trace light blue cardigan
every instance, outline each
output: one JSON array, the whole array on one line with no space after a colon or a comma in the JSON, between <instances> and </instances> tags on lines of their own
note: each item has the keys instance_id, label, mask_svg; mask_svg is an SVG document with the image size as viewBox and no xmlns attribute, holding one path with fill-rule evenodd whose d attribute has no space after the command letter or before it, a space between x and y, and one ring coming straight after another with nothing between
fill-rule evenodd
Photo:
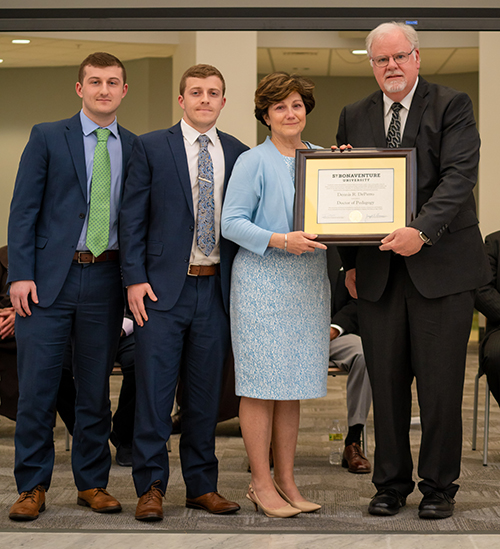
<instances>
[{"instance_id":1,"label":"light blue cardigan","mask_svg":"<svg viewBox=\"0 0 500 549\"><path fill-rule=\"evenodd\" d=\"M266 253L272 233L288 233L293 230L293 213L295 186L283 157L268 136L264 143L240 155L233 169L228 185L223 207L221 221L221 230L224 237L253 252L262 256ZM311 148L319 148L312 145Z\"/></svg>"}]
</instances>

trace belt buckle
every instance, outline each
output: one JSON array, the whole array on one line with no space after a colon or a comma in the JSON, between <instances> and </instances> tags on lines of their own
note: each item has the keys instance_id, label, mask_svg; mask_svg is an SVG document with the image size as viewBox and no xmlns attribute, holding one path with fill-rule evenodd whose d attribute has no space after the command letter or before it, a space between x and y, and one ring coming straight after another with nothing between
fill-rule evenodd
<instances>
[{"instance_id":1,"label":"belt buckle","mask_svg":"<svg viewBox=\"0 0 500 549\"><path fill-rule=\"evenodd\" d=\"M77 252L78 256L77 262L79 263L77 264L84 264L83 260L82 262L81 259L82 253L85 253L83 252Z\"/></svg>"},{"instance_id":2,"label":"belt buckle","mask_svg":"<svg viewBox=\"0 0 500 549\"><path fill-rule=\"evenodd\" d=\"M187 273L189 277L190 276L196 277L200 275L196 273L192 273L191 270L192 267L198 267L197 265L189 264L188 271Z\"/></svg>"},{"instance_id":3,"label":"belt buckle","mask_svg":"<svg viewBox=\"0 0 500 549\"><path fill-rule=\"evenodd\" d=\"M78 261L77 259L78 264L82 264L95 263L95 256L90 252L77 252L78 256ZM90 254L92 257L91 261L83 261L81 260L82 254Z\"/></svg>"}]
</instances>

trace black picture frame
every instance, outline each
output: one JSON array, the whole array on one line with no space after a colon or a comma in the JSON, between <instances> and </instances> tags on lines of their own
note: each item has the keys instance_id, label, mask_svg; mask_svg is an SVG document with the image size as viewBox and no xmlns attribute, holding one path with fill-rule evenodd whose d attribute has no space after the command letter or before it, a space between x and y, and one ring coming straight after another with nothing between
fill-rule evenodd
<instances>
[{"instance_id":1,"label":"black picture frame","mask_svg":"<svg viewBox=\"0 0 500 549\"><path fill-rule=\"evenodd\" d=\"M324 243L334 243L340 245L374 245L394 230L408 225L415 218L416 198L416 148L354 148L342 151L300 149L296 151L294 229L318 235L317 240Z\"/></svg>"}]
</instances>

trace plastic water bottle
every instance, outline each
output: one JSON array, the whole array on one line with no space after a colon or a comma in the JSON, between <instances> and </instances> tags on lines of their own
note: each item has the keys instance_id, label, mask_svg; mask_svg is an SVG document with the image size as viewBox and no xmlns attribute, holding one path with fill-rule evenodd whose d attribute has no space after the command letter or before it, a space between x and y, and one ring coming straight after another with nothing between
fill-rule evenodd
<instances>
[{"instance_id":1,"label":"plastic water bottle","mask_svg":"<svg viewBox=\"0 0 500 549\"><path fill-rule=\"evenodd\" d=\"M342 460L343 453L344 447L343 432L338 419L332 421L329 431L330 451L329 460L330 465L340 465Z\"/></svg>"}]
</instances>

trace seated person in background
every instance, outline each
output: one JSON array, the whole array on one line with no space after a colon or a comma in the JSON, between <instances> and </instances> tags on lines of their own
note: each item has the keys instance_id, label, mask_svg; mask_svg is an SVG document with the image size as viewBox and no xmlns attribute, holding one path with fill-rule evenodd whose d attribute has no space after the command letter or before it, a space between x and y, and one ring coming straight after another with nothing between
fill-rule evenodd
<instances>
[{"instance_id":1,"label":"seated person in background","mask_svg":"<svg viewBox=\"0 0 500 549\"><path fill-rule=\"evenodd\" d=\"M123 320L122 330L117 353L116 360L120 365L123 379L120 391L118 406L112 420L113 421L110 439L112 443L116 448L116 454L115 459L117 464L124 467L132 467L132 446L134 427L136 396L135 369L135 342L133 329L134 327L132 319L125 317Z\"/></svg>"},{"instance_id":2,"label":"seated person in background","mask_svg":"<svg viewBox=\"0 0 500 549\"><path fill-rule=\"evenodd\" d=\"M486 375L490 390L499 405L500 403L500 278L498 277L500 256L500 230L487 236L485 240L486 251L488 256L493 274L493 278L490 283L483 286L477 290L475 302L475 308L485 316L487 320L485 336L480 344L479 353L479 362L482 369Z\"/></svg>"},{"instance_id":3,"label":"seated person in background","mask_svg":"<svg viewBox=\"0 0 500 549\"><path fill-rule=\"evenodd\" d=\"M357 301L351 298L345 285L345 273L341 268L341 261L336 246L328 246L327 255L328 274L330 279L332 296L331 305L330 350L330 366L334 366L348 372L347 393L348 425L349 429L345 442L342 465L352 473L371 473L371 465L362 452L360 445L360 437L368 415L371 404L371 388L364 357L361 340L358 333Z\"/></svg>"},{"instance_id":4,"label":"seated person in background","mask_svg":"<svg viewBox=\"0 0 500 549\"><path fill-rule=\"evenodd\" d=\"M7 246L0 247L0 414L12 420L16 419L18 395L17 360L17 352L16 343L14 335L14 328L15 312L11 304L9 296L7 295L8 287L7 283L8 261Z\"/></svg>"}]
</instances>

